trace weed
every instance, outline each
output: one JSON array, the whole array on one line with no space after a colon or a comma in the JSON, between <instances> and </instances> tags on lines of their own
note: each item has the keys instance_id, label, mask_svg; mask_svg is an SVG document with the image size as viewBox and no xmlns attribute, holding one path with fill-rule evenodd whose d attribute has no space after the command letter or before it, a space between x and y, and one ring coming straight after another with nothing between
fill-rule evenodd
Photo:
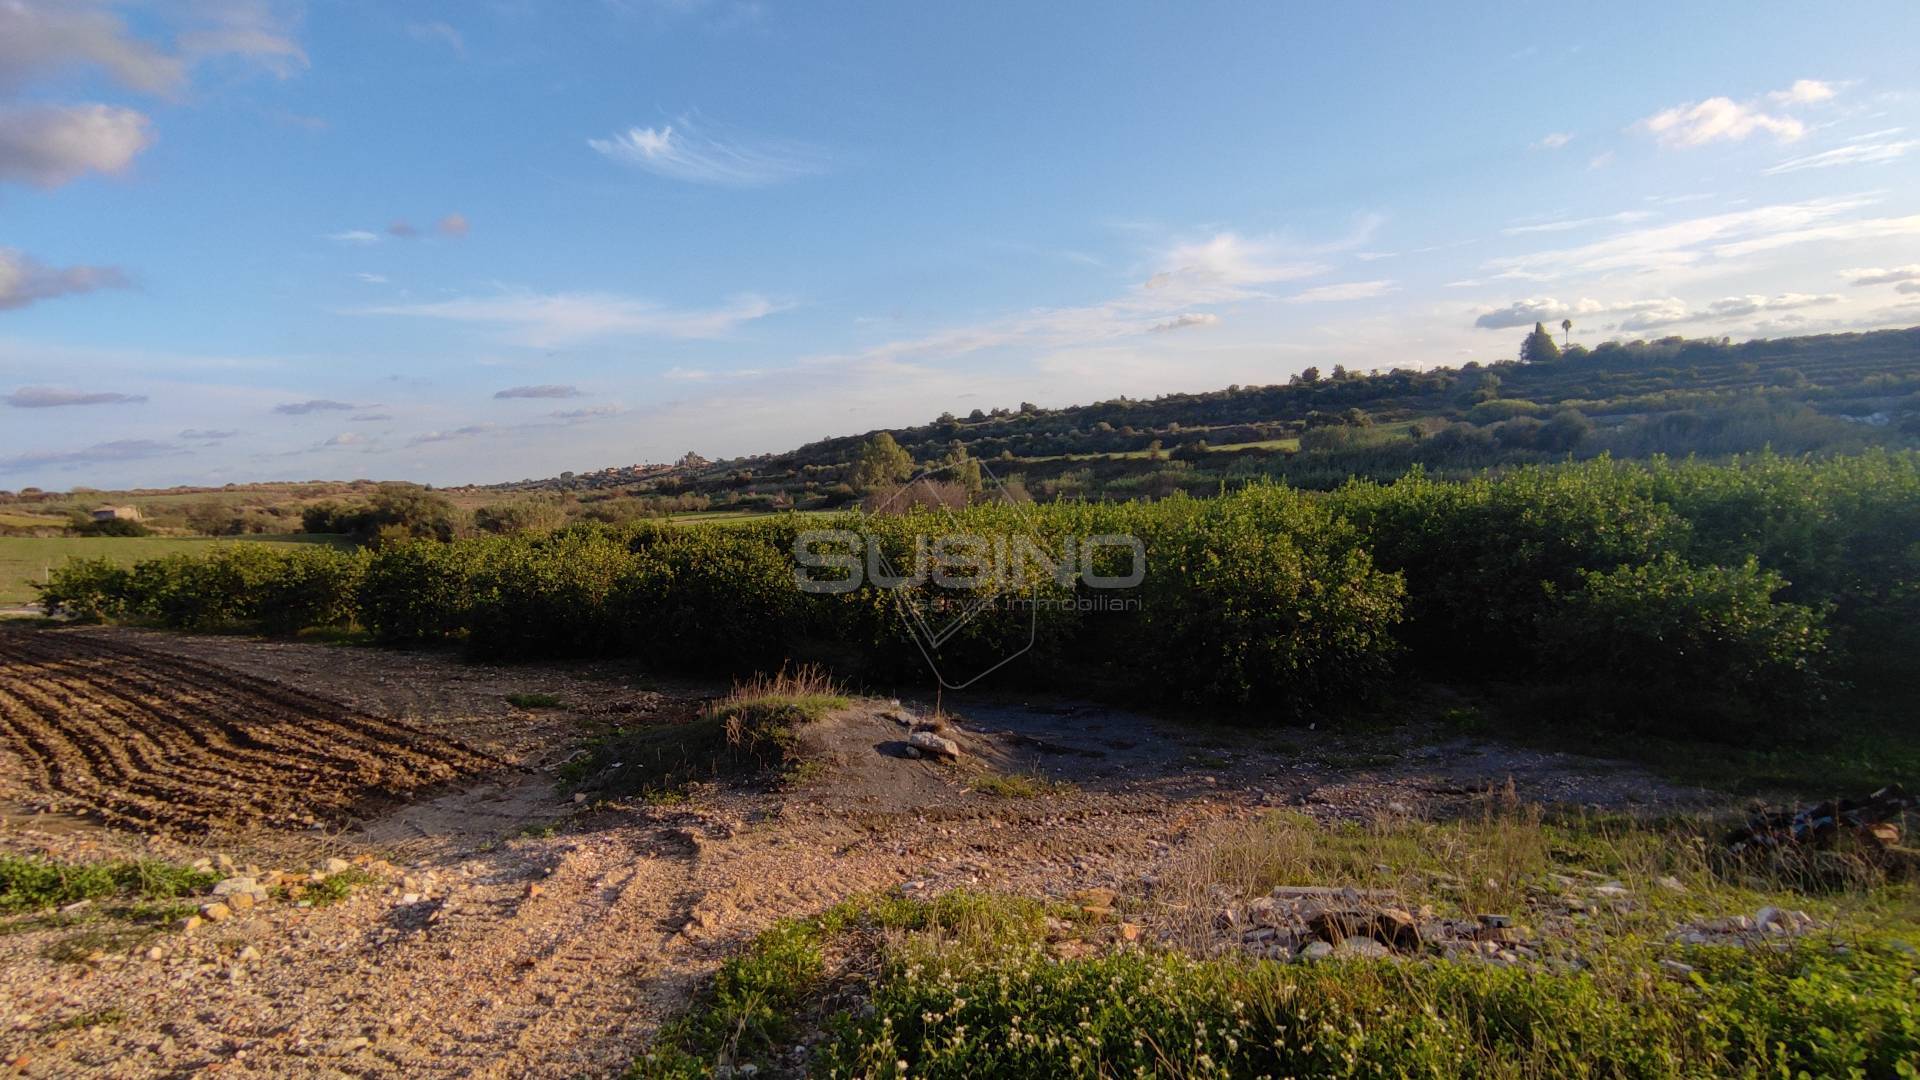
<instances>
[{"instance_id":1,"label":"weed","mask_svg":"<svg viewBox=\"0 0 1920 1080\"><path fill-rule=\"evenodd\" d=\"M379 879L375 875L358 868L351 868L344 871L329 875L322 880L307 885L301 897L315 907L324 907L345 900L357 889L376 883Z\"/></svg>"},{"instance_id":2,"label":"weed","mask_svg":"<svg viewBox=\"0 0 1920 1080\"><path fill-rule=\"evenodd\" d=\"M40 1029L42 1034L52 1034L62 1032L117 1025L127 1019L127 1013L121 1008L109 1008L78 1013L48 1024Z\"/></svg>"},{"instance_id":3,"label":"weed","mask_svg":"<svg viewBox=\"0 0 1920 1080\"><path fill-rule=\"evenodd\" d=\"M556 694L541 692L532 693L516 693L505 695L508 703L520 709L540 709L561 708L565 706L564 700Z\"/></svg>"}]
</instances>

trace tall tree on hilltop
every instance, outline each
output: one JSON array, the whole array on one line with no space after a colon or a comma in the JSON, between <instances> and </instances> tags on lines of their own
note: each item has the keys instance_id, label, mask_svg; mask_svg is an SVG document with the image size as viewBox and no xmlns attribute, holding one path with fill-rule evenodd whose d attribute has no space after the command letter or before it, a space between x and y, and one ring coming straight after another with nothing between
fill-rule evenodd
<instances>
[{"instance_id":1,"label":"tall tree on hilltop","mask_svg":"<svg viewBox=\"0 0 1920 1080\"><path fill-rule=\"evenodd\" d=\"M1542 323L1536 322L1535 328L1523 342L1520 352L1520 359L1527 363L1547 363L1560 359L1560 349Z\"/></svg>"}]
</instances>

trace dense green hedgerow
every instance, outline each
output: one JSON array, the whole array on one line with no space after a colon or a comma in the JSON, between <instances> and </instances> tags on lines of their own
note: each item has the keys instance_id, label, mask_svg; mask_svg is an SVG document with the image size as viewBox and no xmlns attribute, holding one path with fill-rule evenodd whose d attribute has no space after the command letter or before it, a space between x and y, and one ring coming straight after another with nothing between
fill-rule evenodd
<instances>
[{"instance_id":1,"label":"dense green hedgerow","mask_svg":"<svg viewBox=\"0 0 1920 1080\"><path fill-rule=\"evenodd\" d=\"M385 643L460 641L476 654L497 657L633 656L667 668L740 672L791 659L823 659L846 673L886 679L925 671L929 657L950 684L996 669L1002 679L1095 686L1288 716L1346 706L1384 685L1396 660L1426 671L1571 687L1602 686L1629 670L1649 712L1596 698L1593 713L1637 723L1689 709L1707 729L1806 716L1823 701L1823 667L1869 659L1896 673L1920 633L1920 454L1880 452L1823 461L1765 456L1724 464L1591 461L1446 482L1415 471L1391 483L1355 482L1324 496L1259 482L1215 498L1123 503L997 504L895 515L781 516L735 526L577 525L549 533L387 543L374 553L234 546L197 558L175 556L124 569L78 560L55 572L42 602L86 619L136 618L179 627L358 625ZM932 535L970 535L1009 572L1005 580L877 588L872 575L913 568ZM864 584L847 592L815 594L796 587L796 554L824 551L803 529L841 530ZM1082 537L1137 537L1146 571L1137 588L1097 589L1075 572ZM1124 578L1134 557L1124 545L1094 546L1093 573ZM937 643L903 633L909 621L939 632Z\"/></svg>"}]
</instances>

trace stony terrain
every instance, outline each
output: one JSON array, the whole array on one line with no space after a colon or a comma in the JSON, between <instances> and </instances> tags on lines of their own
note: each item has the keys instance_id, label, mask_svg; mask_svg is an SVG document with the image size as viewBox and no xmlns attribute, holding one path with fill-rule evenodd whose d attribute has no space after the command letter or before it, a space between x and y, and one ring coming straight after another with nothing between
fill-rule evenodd
<instances>
[{"instance_id":1,"label":"stony terrain","mask_svg":"<svg viewBox=\"0 0 1920 1080\"><path fill-rule=\"evenodd\" d=\"M1139 892L1197 832L1284 806L1322 818L1454 814L1508 784L1520 798L1621 808L1671 806L1697 799L1627 767L1397 729L1345 734L1295 730L1282 739L1167 724L1069 701L987 700L946 704L959 762L905 752L927 702L864 699L801 732L806 769L788 782L706 787L681 804L578 799L555 784L555 770L596 725L681 719L723 688L654 680L622 667L484 667L441 656L100 629L0 631L0 706L7 710L0 760L0 851L83 858L146 853L215 866L228 878L214 918L102 935L85 910L11 924L0 936L0 1061L24 1075L571 1076L616 1073L731 949L778 917L814 912L856 892L894 888L921 895L961 886L1064 896L1088 890ZM315 903L323 878L348 872L358 886L337 903ZM1012 798L982 779L1034 777L1039 793ZM516 709L507 694L553 693L562 708ZM122 749L62 752L53 735ZM392 748L372 763L360 754L370 739Z\"/></svg>"}]
</instances>

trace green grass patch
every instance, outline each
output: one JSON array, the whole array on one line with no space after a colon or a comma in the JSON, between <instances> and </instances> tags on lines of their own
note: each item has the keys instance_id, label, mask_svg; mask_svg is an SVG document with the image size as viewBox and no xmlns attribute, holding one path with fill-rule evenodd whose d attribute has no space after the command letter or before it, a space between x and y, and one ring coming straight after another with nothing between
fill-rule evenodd
<instances>
[{"instance_id":1,"label":"green grass patch","mask_svg":"<svg viewBox=\"0 0 1920 1080\"><path fill-rule=\"evenodd\" d=\"M24 856L0 855L0 914L42 911L88 900L163 901L201 893L218 881L218 875L155 860L68 863Z\"/></svg>"},{"instance_id":2,"label":"green grass patch","mask_svg":"<svg viewBox=\"0 0 1920 1080\"><path fill-rule=\"evenodd\" d=\"M357 867L329 875L320 881L307 884L300 895L301 899L307 901L314 907L325 907L345 900L360 888L378 883L380 879L374 874Z\"/></svg>"},{"instance_id":3,"label":"green grass patch","mask_svg":"<svg viewBox=\"0 0 1920 1080\"><path fill-rule=\"evenodd\" d=\"M38 601L38 594L30 584L44 581L50 572L74 558L106 558L121 566L174 554L202 554L218 546L234 543L317 544L343 546L344 538L303 534L226 537L0 537L0 605L25 605Z\"/></svg>"},{"instance_id":4,"label":"green grass patch","mask_svg":"<svg viewBox=\"0 0 1920 1080\"><path fill-rule=\"evenodd\" d=\"M560 708L565 706L564 700L556 694L541 692L517 693L505 695L508 703L518 708L527 709L543 709Z\"/></svg>"}]
</instances>

